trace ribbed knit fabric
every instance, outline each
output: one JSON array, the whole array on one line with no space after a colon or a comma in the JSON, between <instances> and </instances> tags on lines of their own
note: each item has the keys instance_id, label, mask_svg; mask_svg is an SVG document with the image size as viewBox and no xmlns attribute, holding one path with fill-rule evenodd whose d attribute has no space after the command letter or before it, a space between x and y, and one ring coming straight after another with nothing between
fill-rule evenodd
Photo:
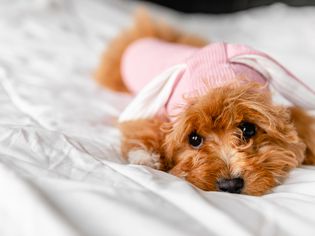
<instances>
[{"instance_id":1,"label":"ribbed knit fabric","mask_svg":"<svg viewBox=\"0 0 315 236\"><path fill-rule=\"evenodd\" d=\"M156 76L168 68L174 65L183 63L187 65L186 69L183 73L179 75L178 82L174 85L173 92L169 94L169 98L165 108L168 113L172 115L177 107L185 103L183 97L199 94L203 94L210 88L214 88L231 83L241 84L245 80L258 82L263 84L267 82L258 72L245 65L232 63L228 59L240 54L249 54L253 53L257 54L258 52L246 46L222 43L214 43L202 48L198 48L161 41L156 39L146 38L137 41L129 46L123 56L122 65L122 73L124 82L133 93L137 93Z\"/></svg>"}]
</instances>

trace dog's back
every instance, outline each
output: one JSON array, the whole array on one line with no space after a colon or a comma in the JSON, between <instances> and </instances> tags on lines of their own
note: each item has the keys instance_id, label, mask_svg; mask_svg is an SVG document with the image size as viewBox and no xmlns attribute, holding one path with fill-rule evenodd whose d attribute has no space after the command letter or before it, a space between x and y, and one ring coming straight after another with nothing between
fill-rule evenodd
<instances>
[{"instance_id":1,"label":"dog's back","mask_svg":"<svg viewBox=\"0 0 315 236\"><path fill-rule=\"evenodd\" d=\"M196 47L201 47L207 44L207 42L201 38L180 32L162 22L157 22L150 18L146 11L142 10L139 10L136 15L134 25L129 29L124 31L108 45L107 49L104 54L100 64L96 72L95 77L99 84L114 91L127 92L132 92L133 89L128 88L124 82L121 70L122 59L126 49L137 40L145 38L153 38L168 42L178 43L184 45L190 45ZM141 64L136 67L141 67Z\"/></svg>"}]
</instances>

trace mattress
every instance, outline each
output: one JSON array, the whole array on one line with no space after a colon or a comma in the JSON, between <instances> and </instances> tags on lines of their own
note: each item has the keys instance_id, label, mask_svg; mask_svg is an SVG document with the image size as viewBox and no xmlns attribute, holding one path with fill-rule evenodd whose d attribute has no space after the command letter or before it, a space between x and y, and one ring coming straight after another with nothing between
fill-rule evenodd
<instances>
[{"instance_id":1,"label":"mattress","mask_svg":"<svg viewBox=\"0 0 315 236\"><path fill-rule=\"evenodd\" d=\"M119 155L120 135L115 126L117 117L130 100L129 96L109 91L99 87L91 78L99 62L102 52L111 38L132 22L132 13L141 3L124 0L18 0L14 1L2 0L0 4L0 189L0 235L46 236L51 235L66 236L83 235L96 236L111 235L169 235L174 236L195 235L315 235L315 167L303 166L292 171L284 184L277 187L270 193L261 197L202 191L174 176L142 166L131 165L122 160ZM278 4L229 15L187 15L146 3L152 13L183 29L215 41L224 41L247 44L268 53L285 65L307 84L315 88L315 72L314 68L315 54L315 7L294 8Z\"/></svg>"}]
</instances>

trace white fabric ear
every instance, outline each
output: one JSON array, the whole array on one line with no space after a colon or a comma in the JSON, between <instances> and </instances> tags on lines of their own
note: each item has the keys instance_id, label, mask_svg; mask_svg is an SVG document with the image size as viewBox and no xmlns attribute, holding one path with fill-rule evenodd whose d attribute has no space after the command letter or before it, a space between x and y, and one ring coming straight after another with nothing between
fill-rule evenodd
<instances>
[{"instance_id":1,"label":"white fabric ear","mask_svg":"<svg viewBox=\"0 0 315 236\"><path fill-rule=\"evenodd\" d=\"M297 78L295 77L288 71L282 66L272 59L266 56L255 54L246 54L233 57L230 61L246 65L252 68L263 75L268 81L271 86L284 97L289 101L295 105L311 110L315 110L315 91L310 88Z\"/></svg>"},{"instance_id":2,"label":"white fabric ear","mask_svg":"<svg viewBox=\"0 0 315 236\"><path fill-rule=\"evenodd\" d=\"M122 122L139 119L143 119L150 118L154 117L167 102L180 73L183 72L186 67L186 64L178 64L168 69L157 76L143 88L133 100L122 113L117 121Z\"/></svg>"}]
</instances>

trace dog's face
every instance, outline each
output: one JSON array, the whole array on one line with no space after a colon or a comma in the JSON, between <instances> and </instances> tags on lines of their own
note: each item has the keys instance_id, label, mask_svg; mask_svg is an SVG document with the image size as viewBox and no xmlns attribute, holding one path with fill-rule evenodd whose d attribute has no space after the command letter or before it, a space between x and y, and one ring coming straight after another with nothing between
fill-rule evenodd
<instances>
[{"instance_id":1,"label":"dog's face","mask_svg":"<svg viewBox=\"0 0 315 236\"><path fill-rule=\"evenodd\" d=\"M260 195L265 193L283 180L291 169L302 163L304 156L305 146L298 136L287 109L279 106L273 105L269 93L260 89L257 85L244 85L237 88L228 86L212 90L206 95L192 99L188 106L168 127L164 143L166 159L171 173L185 179L203 190L220 191L253 195Z\"/></svg>"}]
</instances>

